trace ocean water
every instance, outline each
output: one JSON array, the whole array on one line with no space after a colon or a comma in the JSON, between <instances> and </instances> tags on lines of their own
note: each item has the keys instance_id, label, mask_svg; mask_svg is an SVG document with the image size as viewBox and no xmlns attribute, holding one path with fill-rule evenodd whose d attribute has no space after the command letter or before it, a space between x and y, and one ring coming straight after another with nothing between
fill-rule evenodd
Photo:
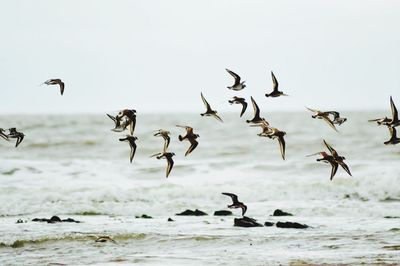
<instances>
[{"instance_id":1,"label":"ocean water","mask_svg":"<svg viewBox=\"0 0 400 266\"><path fill-rule=\"evenodd\" d=\"M0 265L47 265L56 264L81 265L129 265L134 263L149 265L277 265L330 264L400 264L400 146L386 146L382 143L390 138L388 130L366 121L387 113L342 113L349 120L339 127L340 133L335 132L322 121L311 119L308 111L296 113L269 113L265 115L272 125L287 132L286 139L286 161L281 160L278 141L256 136L260 129L248 126L238 113L221 114L225 123L195 114L138 114L136 132L138 148L133 163L129 163L129 145L117 140L126 133L111 132L112 121L104 115L24 116L0 116L0 127L7 128L15 126L25 133L26 137L18 148L0 138ZM220 192L233 192L249 207L246 215L260 222L291 221L308 224L310 228L303 230L272 227L242 228L233 226L233 219L241 217L240 210L233 210L234 216L219 217L213 216L213 211L226 209L231 200ZM317 157L304 157L309 154L324 150L322 139L327 140L346 160L354 177L349 176L340 168L333 181L329 181L330 165L314 161ZM172 131L170 151L176 152L175 165L168 179L165 178L166 161L148 157L162 150L164 140L151 135L160 128ZM199 146L188 157L183 156L190 143L177 141L178 135L185 131L176 124L193 126L199 136ZM72 218L83 222L50 224L30 221L34 218L48 218L57 214L61 219ZM197 208L210 215L199 217L185 217L174 215L185 210ZM295 215L290 217L271 217L274 209L281 209ZM95 243L95 236L109 235L117 242ZM134 218L143 214L151 215L153 219ZM26 222L16 223L19 218ZM169 217L176 221L167 222Z\"/></svg>"}]
</instances>

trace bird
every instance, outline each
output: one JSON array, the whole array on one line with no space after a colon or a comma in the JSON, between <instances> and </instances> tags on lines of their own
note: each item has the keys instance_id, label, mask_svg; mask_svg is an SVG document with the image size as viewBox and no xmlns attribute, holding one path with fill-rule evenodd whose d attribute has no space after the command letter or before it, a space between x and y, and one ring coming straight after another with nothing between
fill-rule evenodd
<instances>
[{"instance_id":1,"label":"bird","mask_svg":"<svg viewBox=\"0 0 400 266\"><path fill-rule=\"evenodd\" d=\"M352 175L349 168L345 162L344 164L345 157L339 155L335 149L324 140L323 141L325 145L328 149L335 160L351 177Z\"/></svg>"},{"instance_id":2,"label":"bird","mask_svg":"<svg viewBox=\"0 0 400 266\"><path fill-rule=\"evenodd\" d=\"M64 81L63 83L61 79L50 79L46 81L42 84L51 85L59 85L60 89L61 96L62 94L63 96L65 86Z\"/></svg>"},{"instance_id":3,"label":"bird","mask_svg":"<svg viewBox=\"0 0 400 266\"><path fill-rule=\"evenodd\" d=\"M167 152L166 151L170 143L170 138L169 136L170 132L162 129L159 129L154 135L154 136L158 136L163 138L164 140L164 145L163 152Z\"/></svg>"},{"instance_id":4,"label":"bird","mask_svg":"<svg viewBox=\"0 0 400 266\"><path fill-rule=\"evenodd\" d=\"M370 122L377 122L378 125L385 125L387 124L392 120L386 117L385 117L383 118L371 119L367 121Z\"/></svg>"},{"instance_id":5,"label":"bird","mask_svg":"<svg viewBox=\"0 0 400 266\"><path fill-rule=\"evenodd\" d=\"M183 126L177 125L177 127L181 127L186 129L186 135L184 136L179 135L178 137L179 141L183 141L183 140L187 139L190 143L191 144L187 151L186 150L185 156L189 155L198 145L198 142L195 140L199 137L201 137L197 134L194 134L193 132L193 128L188 126Z\"/></svg>"},{"instance_id":6,"label":"bird","mask_svg":"<svg viewBox=\"0 0 400 266\"><path fill-rule=\"evenodd\" d=\"M243 217L247 210L247 206L241 202L238 201L238 196L232 193L228 193L224 192L222 194L227 196L231 197L231 198L233 202L232 204L227 206L229 208L241 208L242 210L242 215Z\"/></svg>"},{"instance_id":7,"label":"bird","mask_svg":"<svg viewBox=\"0 0 400 266\"><path fill-rule=\"evenodd\" d=\"M348 120L346 119L348 118L344 118L340 117L340 113L336 111L328 111L325 113L327 113L333 116L333 118L332 123L335 124L339 125L339 126Z\"/></svg>"},{"instance_id":8,"label":"bird","mask_svg":"<svg viewBox=\"0 0 400 266\"><path fill-rule=\"evenodd\" d=\"M317 110L311 109L307 107L306 108L312 112L314 112L314 115L312 115L312 118L322 119L326 122L327 122L329 126L333 129L338 132L338 131L335 126L333 122L329 117L329 113L328 112L324 112Z\"/></svg>"},{"instance_id":9,"label":"bird","mask_svg":"<svg viewBox=\"0 0 400 266\"><path fill-rule=\"evenodd\" d=\"M132 109L125 109L120 111L119 111L118 115L114 118L118 121L120 121L124 118L126 119L125 121L125 125L128 125L129 125L130 129L130 134L133 135L135 129L136 121L136 110ZM125 130L127 126L124 128Z\"/></svg>"},{"instance_id":10,"label":"bird","mask_svg":"<svg viewBox=\"0 0 400 266\"><path fill-rule=\"evenodd\" d=\"M230 104L241 104L242 106L242 110L240 114L240 117L242 117L242 116L245 112L247 108L247 104L248 105L246 101L245 102L245 98L242 98L234 96L233 99L228 101Z\"/></svg>"},{"instance_id":11,"label":"bird","mask_svg":"<svg viewBox=\"0 0 400 266\"><path fill-rule=\"evenodd\" d=\"M225 70L230 74L230 75L234 77L235 80L233 85L231 86L229 86L226 88L237 91L243 90L246 86L244 83L245 83L245 81L241 82L241 77L232 71L228 69Z\"/></svg>"},{"instance_id":12,"label":"bird","mask_svg":"<svg viewBox=\"0 0 400 266\"><path fill-rule=\"evenodd\" d=\"M205 113L201 113L201 116L212 116L214 117L221 122L223 122L223 120L217 115L217 111L213 110L212 109L210 105L204 97L202 93L201 92L201 97L204 104L206 108L207 109Z\"/></svg>"},{"instance_id":13,"label":"bird","mask_svg":"<svg viewBox=\"0 0 400 266\"><path fill-rule=\"evenodd\" d=\"M333 180L333 178L335 175L337 171L338 167L339 164L336 161L332 155L328 155L326 152L322 151L309 155L307 155L307 157L316 155L318 154L322 156L323 157L315 160L318 161L322 161L326 163L329 163L331 166L332 167L331 172L330 180Z\"/></svg>"},{"instance_id":14,"label":"bird","mask_svg":"<svg viewBox=\"0 0 400 266\"><path fill-rule=\"evenodd\" d=\"M269 132L265 134L267 135L266 136L272 139L278 139L278 140L280 147L281 157L282 155L283 160L285 160L285 142L284 137L286 134L287 133L276 128L271 127Z\"/></svg>"},{"instance_id":15,"label":"bird","mask_svg":"<svg viewBox=\"0 0 400 266\"><path fill-rule=\"evenodd\" d=\"M155 155L157 159L165 158L167 160L166 177L167 179L173 167L174 163L174 162L172 158L176 154L172 152L161 152L163 153L158 153L151 156L151 157L155 157Z\"/></svg>"},{"instance_id":16,"label":"bird","mask_svg":"<svg viewBox=\"0 0 400 266\"><path fill-rule=\"evenodd\" d=\"M134 136L130 135L126 135L126 137L125 138L121 138L118 140L122 142L124 141L128 141L130 146L131 151L130 154L130 163L132 163L135 153L137 148L136 141L138 138Z\"/></svg>"},{"instance_id":17,"label":"bird","mask_svg":"<svg viewBox=\"0 0 400 266\"><path fill-rule=\"evenodd\" d=\"M253 119L249 120L246 120L247 123L257 124L264 123L268 123L265 119L260 117L260 110L257 104L251 95L251 99L254 111L254 115Z\"/></svg>"},{"instance_id":18,"label":"bird","mask_svg":"<svg viewBox=\"0 0 400 266\"><path fill-rule=\"evenodd\" d=\"M25 136L24 133L20 132L18 132L16 128L9 128L9 133L8 136L7 134L8 138L17 138L15 147L19 147L18 146L23 140Z\"/></svg>"},{"instance_id":19,"label":"bird","mask_svg":"<svg viewBox=\"0 0 400 266\"><path fill-rule=\"evenodd\" d=\"M273 83L273 91L270 93L265 94L266 97L275 97L284 96L288 96L288 95L283 93L283 92L278 90L279 84L273 72L271 70L271 75Z\"/></svg>"},{"instance_id":20,"label":"bird","mask_svg":"<svg viewBox=\"0 0 400 266\"><path fill-rule=\"evenodd\" d=\"M390 96L390 103L391 107L392 117L391 119L387 117L374 119L368 120L370 122L377 122L378 125L385 125L391 127L396 127L400 125L400 122L398 118L398 112L396 107L392 98L392 96Z\"/></svg>"},{"instance_id":21,"label":"bird","mask_svg":"<svg viewBox=\"0 0 400 266\"><path fill-rule=\"evenodd\" d=\"M262 132L258 134L257 135L261 137L269 137L269 135L271 132L271 127L270 127L268 122L266 121L264 121L258 124L251 125L249 126L256 127L260 127L262 128Z\"/></svg>"},{"instance_id":22,"label":"bird","mask_svg":"<svg viewBox=\"0 0 400 266\"><path fill-rule=\"evenodd\" d=\"M9 140L7 135L4 133L6 131L2 128L0 128L0 137L1 137L8 141Z\"/></svg>"},{"instance_id":23,"label":"bird","mask_svg":"<svg viewBox=\"0 0 400 266\"><path fill-rule=\"evenodd\" d=\"M400 138L397 137L397 132L395 128L396 127L392 127L388 126L388 128L390 132L391 137L388 141L384 142L385 145L389 145L390 144L395 145L399 143L400 143Z\"/></svg>"}]
</instances>

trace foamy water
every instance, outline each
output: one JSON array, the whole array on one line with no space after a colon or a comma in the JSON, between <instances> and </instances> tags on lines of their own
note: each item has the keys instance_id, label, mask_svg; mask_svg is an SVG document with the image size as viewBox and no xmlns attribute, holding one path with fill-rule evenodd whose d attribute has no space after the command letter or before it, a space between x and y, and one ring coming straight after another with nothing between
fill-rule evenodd
<instances>
[{"instance_id":1,"label":"foamy water","mask_svg":"<svg viewBox=\"0 0 400 266\"><path fill-rule=\"evenodd\" d=\"M400 209L400 146L386 146L382 143L389 139L388 129L365 121L380 116L375 113L342 113L348 120L336 133L322 121L310 119L310 112L284 114L272 113L264 115L272 125L287 132L286 162L281 159L278 141L258 137L259 129L250 127L236 114L222 114L224 123L195 114L178 115L154 114L138 115L136 131L138 149L133 162L129 163L129 145L117 140L125 134L112 132L112 121L104 115L44 116L0 116L0 127L6 128L16 126L27 136L18 148L0 138L1 163L0 169L0 265L61 263L72 264L183 264L254 265L304 263L398 263L400 259L400 218ZM294 221L312 226L306 230L282 229L275 227L243 228L233 227L233 219L240 216L240 210L233 210L234 216L220 217L213 216L213 211L225 209L231 201L220 192L234 192L248 207L247 215L261 222ZM305 155L324 150L322 139L325 139L345 157L354 177L339 169L333 181L329 181L331 167ZM166 161L148 157L162 150L163 138L152 137L152 133L161 128L171 131L172 138L169 150L177 154L174 158L175 164L169 178L165 178ZM177 141L177 136L185 132L175 124L191 125L200 136L198 148L185 159L184 154L190 143ZM34 218L49 218L53 215L79 220L83 223L61 223L53 224L30 222ZM178 212L197 208L210 215L199 217L174 216ZM98 235L110 235L117 243L95 243L93 238ZM274 210L280 208L295 215L291 217L270 217ZM149 214L154 219L136 219L135 215ZM26 223L16 224L17 219L23 219ZM169 216L176 221L167 222Z\"/></svg>"}]
</instances>

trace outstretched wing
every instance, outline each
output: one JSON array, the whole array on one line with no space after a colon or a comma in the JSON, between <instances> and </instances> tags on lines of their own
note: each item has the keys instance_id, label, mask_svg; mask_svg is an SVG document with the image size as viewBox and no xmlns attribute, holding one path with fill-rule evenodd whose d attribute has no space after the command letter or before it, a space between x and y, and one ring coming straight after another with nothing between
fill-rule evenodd
<instances>
[{"instance_id":1,"label":"outstretched wing","mask_svg":"<svg viewBox=\"0 0 400 266\"><path fill-rule=\"evenodd\" d=\"M246 101L245 103L244 99L241 103L242 105L242 110L240 114L240 117L242 117L242 116L245 112L247 108L247 104L248 105Z\"/></svg>"},{"instance_id":2,"label":"outstretched wing","mask_svg":"<svg viewBox=\"0 0 400 266\"><path fill-rule=\"evenodd\" d=\"M222 122L224 121L220 118L222 117L219 117L216 113L212 115L214 116L212 117L214 117L221 122Z\"/></svg>"},{"instance_id":3,"label":"outstretched wing","mask_svg":"<svg viewBox=\"0 0 400 266\"><path fill-rule=\"evenodd\" d=\"M336 157L338 156L338 154L336 150L324 140L323 141L325 145L333 156Z\"/></svg>"},{"instance_id":4,"label":"outstretched wing","mask_svg":"<svg viewBox=\"0 0 400 266\"><path fill-rule=\"evenodd\" d=\"M238 203L238 199L237 195L236 195L232 193L221 193L224 195L231 197L231 198L233 202L233 204L237 204Z\"/></svg>"},{"instance_id":5,"label":"outstretched wing","mask_svg":"<svg viewBox=\"0 0 400 266\"><path fill-rule=\"evenodd\" d=\"M278 88L279 84L273 72L271 70L271 75L273 83L273 91L276 92L278 91Z\"/></svg>"},{"instance_id":6,"label":"outstretched wing","mask_svg":"<svg viewBox=\"0 0 400 266\"><path fill-rule=\"evenodd\" d=\"M136 150L137 146L136 143L130 141L129 143L130 145L131 150L130 157L130 162L132 163Z\"/></svg>"},{"instance_id":7,"label":"outstretched wing","mask_svg":"<svg viewBox=\"0 0 400 266\"><path fill-rule=\"evenodd\" d=\"M166 156L167 164L166 173L166 177L167 179L173 167L174 163L173 158L172 160L172 156Z\"/></svg>"},{"instance_id":8,"label":"outstretched wing","mask_svg":"<svg viewBox=\"0 0 400 266\"><path fill-rule=\"evenodd\" d=\"M306 107L305 108L309 110L311 110L309 111L316 113L320 111L313 109Z\"/></svg>"},{"instance_id":9,"label":"outstretched wing","mask_svg":"<svg viewBox=\"0 0 400 266\"><path fill-rule=\"evenodd\" d=\"M330 163L332 167L331 173L330 180L332 180L336 173L338 168L338 163L334 162L330 162Z\"/></svg>"},{"instance_id":10,"label":"outstretched wing","mask_svg":"<svg viewBox=\"0 0 400 266\"><path fill-rule=\"evenodd\" d=\"M254 116L255 118L260 116L260 110L257 104L251 95L251 99L254 111Z\"/></svg>"},{"instance_id":11,"label":"outstretched wing","mask_svg":"<svg viewBox=\"0 0 400 266\"><path fill-rule=\"evenodd\" d=\"M330 117L324 116L320 116L324 119L323 120L327 122L329 126L337 132L338 132L338 131L333 123L329 118Z\"/></svg>"},{"instance_id":12,"label":"outstretched wing","mask_svg":"<svg viewBox=\"0 0 400 266\"><path fill-rule=\"evenodd\" d=\"M60 81L59 80L60 91L61 95L63 95L65 86L64 82Z\"/></svg>"},{"instance_id":13,"label":"outstretched wing","mask_svg":"<svg viewBox=\"0 0 400 266\"><path fill-rule=\"evenodd\" d=\"M232 71L228 69L225 70L230 74L230 75L234 77L235 81L234 85L233 86L239 85L240 84L240 80L241 80L240 76L235 73Z\"/></svg>"},{"instance_id":14,"label":"outstretched wing","mask_svg":"<svg viewBox=\"0 0 400 266\"><path fill-rule=\"evenodd\" d=\"M185 156L189 155L198 145L198 142L194 139L190 138L188 139L191 144L191 145L188 149L185 154Z\"/></svg>"},{"instance_id":15,"label":"outstretched wing","mask_svg":"<svg viewBox=\"0 0 400 266\"><path fill-rule=\"evenodd\" d=\"M285 160L285 141L283 136L279 136L278 139L280 147L281 157L282 155L283 160Z\"/></svg>"},{"instance_id":16,"label":"outstretched wing","mask_svg":"<svg viewBox=\"0 0 400 266\"><path fill-rule=\"evenodd\" d=\"M346 163L342 162L339 162L340 165L351 177L352 175L349 168Z\"/></svg>"},{"instance_id":17,"label":"outstretched wing","mask_svg":"<svg viewBox=\"0 0 400 266\"><path fill-rule=\"evenodd\" d=\"M398 120L398 112L396 107L393 101L392 97L391 95L390 100L392 115L392 120L393 122L397 122Z\"/></svg>"},{"instance_id":18,"label":"outstretched wing","mask_svg":"<svg viewBox=\"0 0 400 266\"><path fill-rule=\"evenodd\" d=\"M212 111L212 110L210 105L204 97L202 93L201 92L201 97L204 104L207 110L207 112Z\"/></svg>"}]
</instances>

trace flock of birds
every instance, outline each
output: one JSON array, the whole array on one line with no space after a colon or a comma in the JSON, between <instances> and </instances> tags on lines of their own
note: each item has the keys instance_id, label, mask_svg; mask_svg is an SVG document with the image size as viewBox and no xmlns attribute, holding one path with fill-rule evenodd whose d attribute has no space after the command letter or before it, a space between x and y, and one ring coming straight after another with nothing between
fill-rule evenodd
<instances>
[{"instance_id":1,"label":"flock of birds","mask_svg":"<svg viewBox=\"0 0 400 266\"><path fill-rule=\"evenodd\" d=\"M125 109L118 112L117 116L107 115L114 123L113 131L118 132L123 132L129 128L129 133L124 138L120 138L119 141L128 142L130 146L130 162L132 163L137 148L136 141L138 139L134 134L136 123L136 110L132 109ZM245 121L251 126L260 127L262 131L257 136L273 139L277 139L280 147L281 158L285 161L285 138L286 132L271 126L268 121L260 116L260 109L253 97L250 97L254 112L253 118ZM350 169L344 161L345 157L342 156L329 144L324 139L323 141L329 152L321 151L307 156L319 155L323 157L316 160L331 164L331 171L330 180L332 180L340 166L351 176ZM390 133L390 139L384 142L385 145L392 144L394 145L400 143L400 138L397 137L396 127L400 125L397 109L393 101L392 97L390 97L390 103L392 114L392 118L387 117L369 120L369 122L375 122L379 125L387 126ZM165 140L162 151L150 156L159 159L166 159L167 163L166 172L166 177L169 176L174 165L173 157L176 153L167 151L171 140L170 132L166 130L160 129L153 135L156 137L161 137ZM338 131L336 127L341 125L348 120L340 116L340 113L336 111L321 111L305 107L313 113L312 118L324 120L333 130ZM177 136L179 141L187 140L190 144L185 154L186 157L193 152L199 144L197 140L200 136L194 133L194 129L189 126L176 125L186 130L186 134ZM24 133L20 132L15 128L9 128L8 131L0 127L0 135L4 140L16 139L15 147L18 147L25 137ZM234 84L226 88L235 91L241 91L246 87L245 83L238 74L228 69L225 70L234 78ZM199 115L214 117L217 121L224 122L221 118L204 97L203 93L201 93L201 98L207 110ZM279 83L273 72L271 72L273 87L272 92L264 94L267 98L272 97L289 96L279 90ZM233 203L227 207L232 208L241 208L243 216L247 209L246 205L238 201L237 195L230 193L221 193L227 196L231 197ZM238 104L242 105L240 117L245 113L248 105L245 98L235 96L227 102L231 104ZM42 85L58 85L62 96L64 93L65 83L60 79L52 79L45 81Z\"/></svg>"}]
</instances>

